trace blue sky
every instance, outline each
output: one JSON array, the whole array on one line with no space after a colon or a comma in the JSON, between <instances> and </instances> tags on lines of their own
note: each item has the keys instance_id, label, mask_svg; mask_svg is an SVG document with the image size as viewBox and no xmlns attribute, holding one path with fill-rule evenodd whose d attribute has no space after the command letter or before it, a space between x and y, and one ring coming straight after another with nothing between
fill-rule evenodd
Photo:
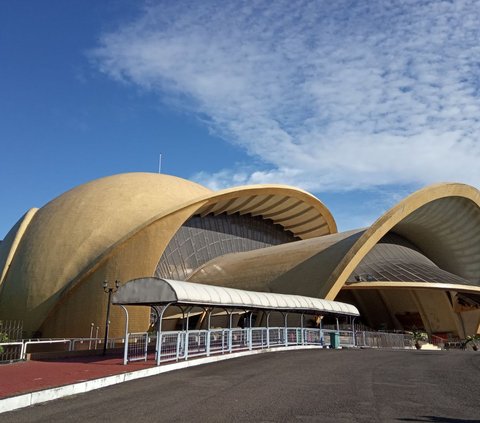
<instances>
[{"instance_id":1,"label":"blue sky","mask_svg":"<svg viewBox=\"0 0 480 423\"><path fill-rule=\"evenodd\" d=\"M76 0L60 1L0 1L0 199L0 240L30 207L39 207L74 186L102 176L131 171L158 171L158 153L163 155L162 171L216 188L255 183L284 183L304 188L318 196L331 209L341 230L367 225L406 194L433 182L454 181L480 186L480 82L480 2L476 1L334 1L149 1L145 2Z\"/></svg>"}]
</instances>

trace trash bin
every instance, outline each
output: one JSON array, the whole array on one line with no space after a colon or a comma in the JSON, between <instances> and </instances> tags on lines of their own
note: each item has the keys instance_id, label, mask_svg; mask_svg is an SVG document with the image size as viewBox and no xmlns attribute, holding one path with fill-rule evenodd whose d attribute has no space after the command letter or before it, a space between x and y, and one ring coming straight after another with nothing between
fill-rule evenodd
<instances>
[{"instance_id":1,"label":"trash bin","mask_svg":"<svg viewBox=\"0 0 480 423\"><path fill-rule=\"evenodd\" d=\"M340 336L338 332L331 332L330 335L330 348L337 349L339 349L340 345Z\"/></svg>"}]
</instances>

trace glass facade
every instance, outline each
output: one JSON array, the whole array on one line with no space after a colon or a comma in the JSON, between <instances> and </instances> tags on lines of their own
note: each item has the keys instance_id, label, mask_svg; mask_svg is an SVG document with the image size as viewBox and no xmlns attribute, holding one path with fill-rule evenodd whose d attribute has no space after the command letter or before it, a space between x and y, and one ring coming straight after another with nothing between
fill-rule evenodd
<instances>
[{"instance_id":1,"label":"glass facade","mask_svg":"<svg viewBox=\"0 0 480 423\"><path fill-rule=\"evenodd\" d=\"M474 283L442 269L429 259L415 246L403 237L393 233L389 233L383 237L375 247L371 250L348 278L347 283L363 282L388 281L428 282L433 283L445 283L471 285L475 285Z\"/></svg>"},{"instance_id":2,"label":"glass facade","mask_svg":"<svg viewBox=\"0 0 480 423\"><path fill-rule=\"evenodd\" d=\"M182 280L186 280L193 271L212 259L225 254L248 251L298 240L291 232L284 230L282 226L275 224L270 220L236 213L231 215L225 213L219 215L193 216L177 231L165 250L157 266L155 273L155 277Z\"/></svg>"}]
</instances>

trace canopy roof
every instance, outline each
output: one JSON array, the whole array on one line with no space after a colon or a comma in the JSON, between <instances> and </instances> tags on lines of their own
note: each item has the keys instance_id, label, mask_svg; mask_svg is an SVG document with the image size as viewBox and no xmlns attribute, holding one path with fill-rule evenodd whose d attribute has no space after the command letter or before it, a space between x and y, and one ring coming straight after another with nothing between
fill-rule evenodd
<instances>
[{"instance_id":1,"label":"canopy roof","mask_svg":"<svg viewBox=\"0 0 480 423\"><path fill-rule=\"evenodd\" d=\"M283 311L302 312L328 313L355 316L360 316L357 308L350 304L303 296L249 291L188 282L149 277L132 280L120 287L113 297L113 304L132 305L150 305L183 304L248 309L266 309Z\"/></svg>"}]
</instances>

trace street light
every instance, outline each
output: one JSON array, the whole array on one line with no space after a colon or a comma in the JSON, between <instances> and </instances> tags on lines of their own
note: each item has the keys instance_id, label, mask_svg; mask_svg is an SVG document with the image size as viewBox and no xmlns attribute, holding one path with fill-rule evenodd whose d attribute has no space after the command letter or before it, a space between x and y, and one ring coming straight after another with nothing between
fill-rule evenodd
<instances>
[{"instance_id":1,"label":"street light","mask_svg":"<svg viewBox=\"0 0 480 423\"><path fill-rule=\"evenodd\" d=\"M108 300L106 318L105 328L105 332L103 348L103 356L105 356L106 352L108 337L110 321L110 315L111 297L112 293L116 292L118 289L120 284L118 280L115 280L115 288L109 287L108 282L106 279L103 283L103 288L104 292L108 294Z\"/></svg>"}]
</instances>

